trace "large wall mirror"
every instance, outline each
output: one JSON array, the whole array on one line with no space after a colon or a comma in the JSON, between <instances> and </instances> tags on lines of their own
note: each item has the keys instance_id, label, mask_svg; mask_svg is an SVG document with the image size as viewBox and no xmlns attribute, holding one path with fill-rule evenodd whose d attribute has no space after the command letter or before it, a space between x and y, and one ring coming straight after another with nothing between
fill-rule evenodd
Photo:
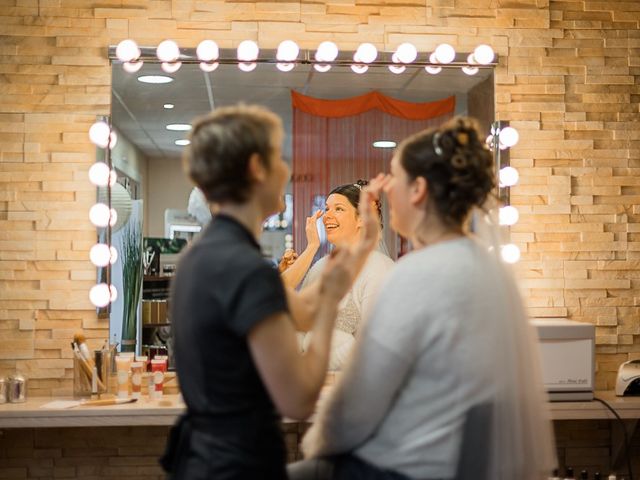
<instances>
[{"instance_id":1,"label":"large wall mirror","mask_svg":"<svg viewBox=\"0 0 640 480\"><path fill-rule=\"evenodd\" d=\"M409 66L400 74L393 74L386 65L371 65L365 74L355 74L348 65L334 65L330 71L323 73L316 71L311 64L298 64L291 71L281 72L274 63L261 63L251 72L241 71L236 63L220 64L214 72L203 72L197 63L184 62L175 73L165 73L158 63L146 61L140 70L134 73L125 72L118 60L112 66L111 122L118 134L118 144L111 153L112 161L118 175L118 182L127 189L135 204L132 211L140 217L147 258L142 291L143 302L139 308L136 351L146 353L150 347L153 352L163 351L170 329L170 322L166 318L166 301L171 273L182 245L190 240L199 228L199 220L188 214L190 197L193 201L193 187L183 173L181 159L189 125L194 118L215 108L240 102L261 104L276 112L283 120L286 136L283 152L286 161L292 162L292 91L323 99L342 99L376 91L399 100L411 102L432 102L455 96L455 114L468 114L479 119L482 127L488 134L494 118L494 83L493 68L482 68L474 75L465 74L460 67L443 68L437 75L430 74L421 66ZM287 212L266 222L261 243L266 255L277 260L291 241L291 214ZM110 340L120 342L122 327L122 306L116 303L111 308ZM396 239L388 228L385 238L393 257L397 251ZM287 198L289 209L297 202L290 183ZM389 161L394 150L390 149L383 154ZM358 139L370 145L376 138ZM148 79L167 83L144 83Z\"/></svg>"}]
</instances>

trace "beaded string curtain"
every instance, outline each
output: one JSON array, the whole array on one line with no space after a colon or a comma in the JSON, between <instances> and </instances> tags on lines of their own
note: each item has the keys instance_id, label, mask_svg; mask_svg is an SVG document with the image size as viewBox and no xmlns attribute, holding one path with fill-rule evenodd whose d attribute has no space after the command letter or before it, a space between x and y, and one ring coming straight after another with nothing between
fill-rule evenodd
<instances>
[{"instance_id":1,"label":"beaded string curtain","mask_svg":"<svg viewBox=\"0 0 640 480\"><path fill-rule=\"evenodd\" d=\"M299 253L306 247L305 219L318 209L323 209L327 193L336 186L362 179L369 179L381 172L388 172L393 149L373 148L372 143L377 140L390 140L398 143L408 136L423 129L439 125L452 117L455 110L455 96L449 97L439 101L422 103L414 103L397 100L375 91L364 95L340 100L326 100L311 97L292 91L293 125L292 179L294 204L293 215L294 248ZM384 226L383 235L391 257L395 258L405 250L397 237L388 226L388 216L385 205L383 209ZM328 246L324 243L319 252L320 257L326 253Z\"/></svg>"}]
</instances>

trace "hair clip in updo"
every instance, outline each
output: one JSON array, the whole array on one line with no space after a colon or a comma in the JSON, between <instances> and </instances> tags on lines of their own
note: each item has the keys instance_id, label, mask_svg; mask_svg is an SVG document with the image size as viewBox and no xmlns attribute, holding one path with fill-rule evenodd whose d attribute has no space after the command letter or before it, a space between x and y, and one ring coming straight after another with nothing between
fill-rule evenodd
<instances>
[{"instance_id":1,"label":"hair clip in updo","mask_svg":"<svg viewBox=\"0 0 640 480\"><path fill-rule=\"evenodd\" d=\"M441 134L440 132L436 132L432 137L433 149L437 156L442 156L443 152L443 151L439 143L439 141Z\"/></svg>"},{"instance_id":2,"label":"hair clip in updo","mask_svg":"<svg viewBox=\"0 0 640 480\"><path fill-rule=\"evenodd\" d=\"M353 186L357 188L357 189L361 191L362 189L362 185L358 184L359 183L354 183Z\"/></svg>"}]
</instances>

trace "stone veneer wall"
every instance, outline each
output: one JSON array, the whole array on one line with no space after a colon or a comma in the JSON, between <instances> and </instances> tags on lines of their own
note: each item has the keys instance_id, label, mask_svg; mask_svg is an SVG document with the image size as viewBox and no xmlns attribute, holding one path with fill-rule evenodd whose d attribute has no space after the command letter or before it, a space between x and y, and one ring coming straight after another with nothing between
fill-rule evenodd
<instances>
[{"instance_id":1,"label":"stone veneer wall","mask_svg":"<svg viewBox=\"0 0 640 480\"><path fill-rule=\"evenodd\" d=\"M497 119L511 121L521 132L521 143L511 152L512 164L520 168L522 183L512 191L512 202L520 208L521 220L512 233L524 253L519 270L532 315L564 316L596 324L598 360L597 389L612 388L618 364L628 358L640 358L640 330L637 305L640 249L640 132L638 128L640 56L640 4L635 0L392 0L274 1L270 2L195 0L0 0L0 375L20 368L30 377L30 395L68 394L71 390L72 366L69 338L80 329L97 346L107 335L107 321L97 319L86 295L95 275L86 254L96 235L86 216L95 194L85 176L95 154L86 133L96 114L109 114L110 70L105 47L130 36L143 45L153 45L171 37L187 48L210 36L223 47L233 47L244 39L256 39L262 47L274 47L285 38L295 39L304 48L315 48L320 41L332 38L342 49L354 49L361 41L369 41L389 51L403 41L413 41L421 51L432 50L439 42L449 42L461 50L470 50L481 41L493 45L501 57L496 77Z\"/></svg>"},{"instance_id":2,"label":"stone veneer wall","mask_svg":"<svg viewBox=\"0 0 640 480\"><path fill-rule=\"evenodd\" d=\"M64 428L7 429L0 431L0 479L78 478L85 480L127 479L148 480L165 478L157 461L164 451L168 427L83 427ZM560 472L567 466L573 467L577 475L585 468L591 475L597 471L602 472L605 479L610 472L626 473L626 457L622 456L620 465L612 466L610 458L611 440L611 423L607 421L573 421L554 422ZM283 426L289 462L302 459L298 441L307 428L307 424L290 423ZM640 472L640 429L631 440L631 455L633 472Z\"/></svg>"}]
</instances>

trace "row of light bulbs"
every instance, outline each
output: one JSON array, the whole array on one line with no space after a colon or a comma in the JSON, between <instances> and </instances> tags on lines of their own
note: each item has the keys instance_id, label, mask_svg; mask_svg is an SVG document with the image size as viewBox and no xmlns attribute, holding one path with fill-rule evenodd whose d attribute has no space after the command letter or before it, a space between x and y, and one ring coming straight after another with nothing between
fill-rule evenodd
<instances>
[{"instance_id":1,"label":"row of light bulbs","mask_svg":"<svg viewBox=\"0 0 640 480\"><path fill-rule=\"evenodd\" d=\"M117 144L117 135L105 121L98 121L89 128L89 138L98 148L111 149ZM89 209L89 218L93 225L98 228L113 227L117 221L117 211L105 203L99 201ZM108 188L116 184L117 174L104 162L98 161L90 167L88 174L90 182L97 187ZM96 267L105 267L116 262L118 258L118 252L111 244L97 243L90 248L89 258ZM94 306L101 308L116 300L118 293L114 285L103 283L99 283L90 288L89 297Z\"/></svg>"},{"instance_id":2,"label":"row of light bulbs","mask_svg":"<svg viewBox=\"0 0 640 480\"><path fill-rule=\"evenodd\" d=\"M123 62L123 68L130 73L135 73L143 66L142 51L134 40L127 39L120 42L116 48L116 57ZM161 68L168 73L175 73L182 66L180 49L174 40L163 40L156 49L156 57L161 63ZM201 41L196 50L196 56L202 70L206 72L212 72L219 66L220 50L215 41L208 39ZM291 71L299 61L300 49L296 42L284 39L278 46L276 56L276 67L283 72ZM407 67L418 59L418 50L413 44L405 42L400 44L392 55L392 64L387 66L391 72L397 74L403 73ZM479 66L489 65L494 61L495 53L489 45L479 44L467 58L467 64L461 67L467 75L475 75L479 70ZM338 46L334 42L325 41L320 43L315 52L313 64L315 70L322 73L330 70L333 62L337 60L339 52ZM239 70L250 72L256 68L260 50L256 42L244 39L237 47L237 60ZM377 60L379 51L373 44L366 42L359 45L353 56L353 62L350 66L355 73L361 74L366 72L371 64ZM442 69L442 65L450 64L455 60L456 51L450 44L442 43L429 55L429 64L424 67L429 74L438 74Z\"/></svg>"},{"instance_id":3,"label":"row of light bulbs","mask_svg":"<svg viewBox=\"0 0 640 480\"><path fill-rule=\"evenodd\" d=\"M514 146L519 142L519 134L517 130L510 126L502 128L498 127L492 127L491 134L488 136L486 141L490 148L498 148L501 150L505 150ZM499 225L507 227L517 224L519 218L519 212L513 205L505 205L499 209L498 215ZM516 185L519 180L519 172L513 167L507 166L499 169L499 188L509 188ZM520 259L521 253L519 247L513 243L509 243L501 246L500 254L504 262L514 264Z\"/></svg>"}]
</instances>

